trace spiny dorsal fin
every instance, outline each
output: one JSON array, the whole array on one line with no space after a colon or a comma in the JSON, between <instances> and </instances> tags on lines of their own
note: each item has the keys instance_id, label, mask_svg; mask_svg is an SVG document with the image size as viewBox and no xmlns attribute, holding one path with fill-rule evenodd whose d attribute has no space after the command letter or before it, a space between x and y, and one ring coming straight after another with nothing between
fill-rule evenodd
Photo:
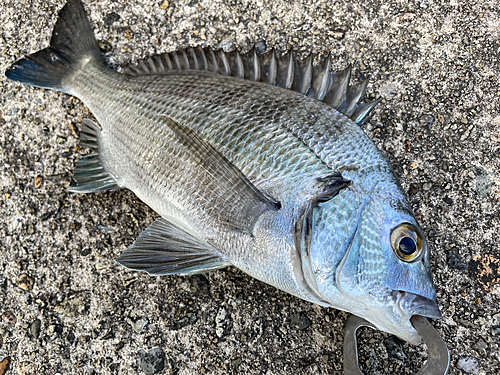
<instances>
[{"instance_id":1,"label":"spiny dorsal fin","mask_svg":"<svg viewBox=\"0 0 500 375\"><path fill-rule=\"evenodd\" d=\"M365 92L368 80L353 86L349 86L352 69L351 65L342 71L336 72L331 72L331 56L314 67L312 63L312 55L303 60L297 60L290 51L281 57L277 55L274 49L259 55L254 48L242 56L238 51L225 52L221 49L215 50L210 48L191 47L177 51L154 56L140 61L135 65L130 64L123 67L122 72L133 76L153 74L173 74L185 71L203 71L221 75L231 76L274 85L298 92L324 102L343 113L362 126L368 115L378 102L366 103L361 102Z\"/></svg>"}]
</instances>

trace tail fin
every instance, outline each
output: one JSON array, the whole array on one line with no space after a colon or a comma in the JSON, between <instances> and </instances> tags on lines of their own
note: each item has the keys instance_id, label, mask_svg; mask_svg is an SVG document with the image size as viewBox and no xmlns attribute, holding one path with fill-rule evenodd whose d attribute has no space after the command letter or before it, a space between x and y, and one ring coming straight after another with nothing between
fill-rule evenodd
<instances>
[{"instance_id":1,"label":"tail fin","mask_svg":"<svg viewBox=\"0 0 500 375\"><path fill-rule=\"evenodd\" d=\"M93 31L88 20L81 0L68 0L60 12L53 33L49 47L38 52L27 56L13 64L5 73L8 78L29 85L61 91L68 92L68 88L64 86L64 79L70 75L79 65L80 60L89 58L104 62L94 37Z\"/></svg>"}]
</instances>

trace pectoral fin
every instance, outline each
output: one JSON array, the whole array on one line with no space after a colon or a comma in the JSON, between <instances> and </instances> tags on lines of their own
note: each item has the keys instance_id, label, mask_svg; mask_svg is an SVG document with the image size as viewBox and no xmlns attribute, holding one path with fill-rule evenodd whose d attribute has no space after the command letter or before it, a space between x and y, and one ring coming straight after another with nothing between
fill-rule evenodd
<instances>
[{"instance_id":1,"label":"pectoral fin","mask_svg":"<svg viewBox=\"0 0 500 375\"><path fill-rule=\"evenodd\" d=\"M158 276L176 274L189 275L206 272L226 267L229 263L214 249L208 244L196 238L187 232L163 219L159 218L140 234L136 241L115 261L120 265L133 270L144 271L153 276Z\"/></svg>"},{"instance_id":2,"label":"pectoral fin","mask_svg":"<svg viewBox=\"0 0 500 375\"><path fill-rule=\"evenodd\" d=\"M192 130L167 116L161 115L165 125L172 130L170 142L171 146L173 168L177 168L178 174L185 176L182 188L194 198L199 206L212 218L214 222L225 227L244 233L251 233L255 222L262 213L268 210L276 210L280 208L279 202L265 195L255 187L241 171L208 143Z\"/></svg>"}]
</instances>

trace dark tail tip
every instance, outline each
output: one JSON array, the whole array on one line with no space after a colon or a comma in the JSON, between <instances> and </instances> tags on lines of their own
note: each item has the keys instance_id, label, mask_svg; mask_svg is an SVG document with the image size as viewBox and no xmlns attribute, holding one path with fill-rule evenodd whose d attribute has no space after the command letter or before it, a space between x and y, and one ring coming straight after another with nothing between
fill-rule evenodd
<instances>
[{"instance_id":1,"label":"dark tail tip","mask_svg":"<svg viewBox=\"0 0 500 375\"><path fill-rule=\"evenodd\" d=\"M63 79L73 72L79 60L84 56L102 59L89 22L82 4L80 0L68 0L66 4L61 10L52 35L50 47L30 55L14 63L5 73L9 79L33 86L64 91L68 91L63 85Z\"/></svg>"}]
</instances>

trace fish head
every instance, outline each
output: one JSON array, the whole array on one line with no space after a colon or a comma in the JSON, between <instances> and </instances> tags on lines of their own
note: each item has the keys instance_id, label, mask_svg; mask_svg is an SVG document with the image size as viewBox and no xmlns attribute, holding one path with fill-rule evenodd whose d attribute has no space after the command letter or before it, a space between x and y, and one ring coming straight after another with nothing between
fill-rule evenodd
<instances>
[{"instance_id":1,"label":"fish head","mask_svg":"<svg viewBox=\"0 0 500 375\"><path fill-rule=\"evenodd\" d=\"M395 335L413 344L420 344L420 337L410 322L411 316L418 315L430 318L440 318L441 314L436 303L436 296L429 263L430 253L425 236L414 217L405 198L390 201L385 197L372 196L351 207L352 215L346 215L346 206L339 210L339 203L333 200L317 208L313 221L313 234L310 246L311 266L313 276L312 285L319 295L333 307L348 311L369 321L381 330ZM331 225L321 225L321 220L327 218L331 214L335 219L330 221ZM343 229L344 235L338 240L339 229ZM315 226L323 228L320 232L315 232Z\"/></svg>"}]
</instances>

